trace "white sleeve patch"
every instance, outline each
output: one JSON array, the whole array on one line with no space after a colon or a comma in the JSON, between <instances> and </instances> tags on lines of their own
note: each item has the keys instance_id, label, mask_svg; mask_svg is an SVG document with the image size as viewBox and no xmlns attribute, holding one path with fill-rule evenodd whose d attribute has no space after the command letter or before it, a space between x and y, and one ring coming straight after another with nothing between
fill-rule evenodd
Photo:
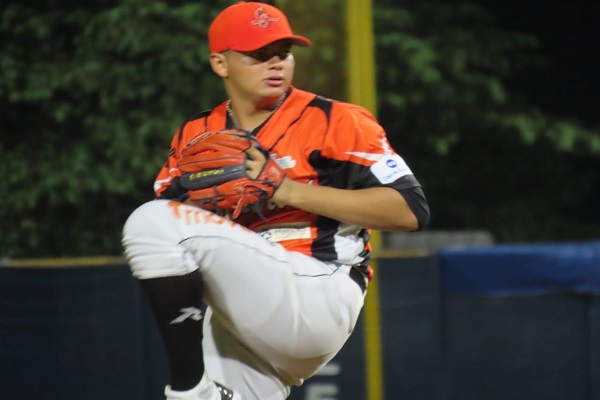
<instances>
[{"instance_id":1,"label":"white sleeve patch","mask_svg":"<svg viewBox=\"0 0 600 400\"><path fill-rule=\"evenodd\" d=\"M389 154L383 156L381 159L371 166L371 171L380 182L384 184L390 183L404 176L413 174L411 170L403 159L403 158L396 154Z\"/></svg>"}]
</instances>

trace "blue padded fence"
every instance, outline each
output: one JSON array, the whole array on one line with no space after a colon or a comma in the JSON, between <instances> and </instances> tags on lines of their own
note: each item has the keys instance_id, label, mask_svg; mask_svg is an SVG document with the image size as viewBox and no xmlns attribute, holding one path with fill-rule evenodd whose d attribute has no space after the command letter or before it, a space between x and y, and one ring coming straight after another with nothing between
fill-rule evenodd
<instances>
[{"instance_id":1,"label":"blue padded fence","mask_svg":"<svg viewBox=\"0 0 600 400\"><path fill-rule=\"evenodd\" d=\"M429 256L379 259L377 272L381 325L378 329L363 326L363 318L344 350L318 375L292 393L291 400L369 400L365 350L366 336L378 331L382 348L383 393L386 400L600 400L600 242L490 246L459 249L443 249ZM0 271L0 398L70 400L160 400L166 380L164 349L144 298L124 262L98 266L77 266L13 267L9 261Z\"/></svg>"}]
</instances>

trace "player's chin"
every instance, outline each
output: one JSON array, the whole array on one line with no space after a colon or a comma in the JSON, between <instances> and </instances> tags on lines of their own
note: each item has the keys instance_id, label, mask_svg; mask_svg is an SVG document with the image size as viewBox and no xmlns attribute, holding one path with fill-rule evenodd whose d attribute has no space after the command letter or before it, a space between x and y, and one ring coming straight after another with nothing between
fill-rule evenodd
<instances>
[{"instance_id":1,"label":"player's chin","mask_svg":"<svg viewBox=\"0 0 600 400\"><path fill-rule=\"evenodd\" d=\"M285 94L288 89L290 85L291 84L282 82L280 85L274 85L276 86L268 85L264 85L261 91L262 96L265 98L278 98L284 94Z\"/></svg>"}]
</instances>

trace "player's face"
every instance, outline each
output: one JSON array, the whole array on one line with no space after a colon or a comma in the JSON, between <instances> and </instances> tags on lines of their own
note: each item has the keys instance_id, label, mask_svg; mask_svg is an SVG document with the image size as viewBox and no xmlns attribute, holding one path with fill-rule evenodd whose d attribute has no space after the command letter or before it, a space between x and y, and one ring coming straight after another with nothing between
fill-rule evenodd
<instances>
[{"instance_id":1,"label":"player's face","mask_svg":"<svg viewBox=\"0 0 600 400\"><path fill-rule=\"evenodd\" d=\"M262 48L249 52L227 51L226 54L228 75L226 79L228 87L232 95L242 96L258 101L265 99L277 99L285 93L291 84L293 76L295 64L294 58L291 52L291 43L285 39L270 44Z\"/></svg>"}]
</instances>

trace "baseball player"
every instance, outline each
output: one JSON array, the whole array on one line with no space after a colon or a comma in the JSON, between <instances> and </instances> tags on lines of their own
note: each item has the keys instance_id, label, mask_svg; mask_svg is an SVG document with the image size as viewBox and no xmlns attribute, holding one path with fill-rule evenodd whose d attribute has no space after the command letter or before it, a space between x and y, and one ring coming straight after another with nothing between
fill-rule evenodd
<instances>
[{"instance_id":1,"label":"baseball player","mask_svg":"<svg viewBox=\"0 0 600 400\"><path fill-rule=\"evenodd\" d=\"M414 231L426 227L430 213L423 189L403 159L390 146L383 129L367 110L352 104L335 101L298 89L291 84L295 68L292 46L311 46L309 39L293 33L285 15L272 5L254 2L240 2L223 10L212 22L208 35L211 68L223 81L228 100L185 121L172 138L170 153L154 184L157 199L142 205L132 213L124 227L123 245L131 269L148 296L167 351L170 374L165 391L168 400L286 400L293 385L300 385L335 356L353 331L371 278L369 229ZM223 183L201 190L187 190L182 183L182 169L215 152L193 150L206 136L228 130L246 133L261 144L249 146L243 154L243 185ZM215 168L194 175L202 178L226 170ZM233 203L225 201L232 186L239 195ZM211 135L215 141L224 135Z\"/></svg>"}]
</instances>

